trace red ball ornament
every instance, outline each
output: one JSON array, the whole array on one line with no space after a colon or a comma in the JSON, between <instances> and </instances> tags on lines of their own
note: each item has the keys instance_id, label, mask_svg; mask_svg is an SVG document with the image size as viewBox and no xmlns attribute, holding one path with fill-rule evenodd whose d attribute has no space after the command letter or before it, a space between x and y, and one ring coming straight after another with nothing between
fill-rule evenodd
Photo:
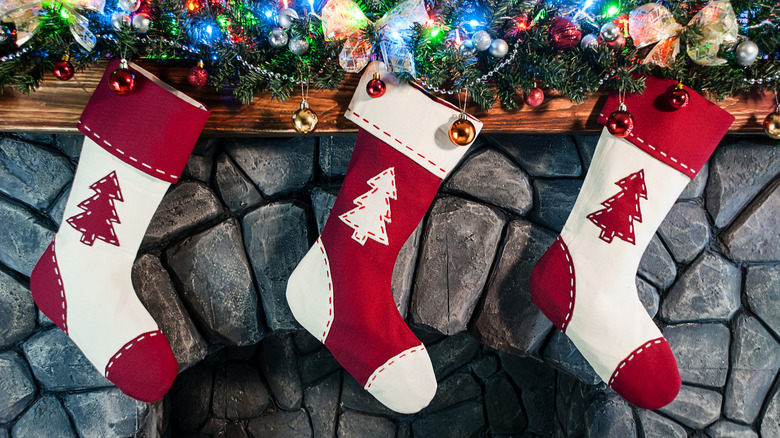
<instances>
[{"instance_id":1,"label":"red ball ornament","mask_svg":"<svg viewBox=\"0 0 780 438\"><path fill-rule=\"evenodd\" d=\"M373 98L377 98L383 96L386 91L386 84L381 80L378 72L375 72L372 79L367 83L366 87L366 91L369 96Z\"/></svg>"},{"instance_id":2,"label":"red ball ornament","mask_svg":"<svg viewBox=\"0 0 780 438\"><path fill-rule=\"evenodd\" d=\"M525 94L524 102L531 108L535 108L541 105L544 101L545 96L543 90L537 87L535 87Z\"/></svg>"},{"instance_id":3,"label":"red ball ornament","mask_svg":"<svg viewBox=\"0 0 780 438\"><path fill-rule=\"evenodd\" d=\"M127 61L123 59L120 63L120 68L111 73L108 83L112 91L118 95L123 96L131 94L135 90L136 84L135 73L130 69Z\"/></svg>"},{"instance_id":4,"label":"red ball ornament","mask_svg":"<svg viewBox=\"0 0 780 438\"><path fill-rule=\"evenodd\" d=\"M550 39L550 43L556 50L565 50L570 49L578 45L582 37L582 33L575 23L568 19L563 17L557 17L552 22L549 29Z\"/></svg>"},{"instance_id":5,"label":"red ball ornament","mask_svg":"<svg viewBox=\"0 0 780 438\"><path fill-rule=\"evenodd\" d=\"M207 84L209 75L207 70L204 67L203 61L199 61L198 64L190 69L187 76L187 81L191 86L196 87L201 87Z\"/></svg>"},{"instance_id":6,"label":"red ball ornament","mask_svg":"<svg viewBox=\"0 0 780 438\"><path fill-rule=\"evenodd\" d=\"M670 106L675 109L680 109L685 107L689 104L690 100L690 95L688 91L684 89L682 84L678 84L676 88L670 93L668 97Z\"/></svg>"},{"instance_id":7,"label":"red ball ornament","mask_svg":"<svg viewBox=\"0 0 780 438\"><path fill-rule=\"evenodd\" d=\"M73 65L69 62L67 54L62 60L54 64L52 72L55 77L60 80L68 80L74 76L75 70Z\"/></svg>"},{"instance_id":8,"label":"red ball ornament","mask_svg":"<svg viewBox=\"0 0 780 438\"><path fill-rule=\"evenodd\" d=\"M609 115L607 122L607 126L610 133L616 137L624 138L629 136L634 127L634 120L632 115L626 110L625 106L621 104L618 110Z\"/></svg>"}]
</instances>

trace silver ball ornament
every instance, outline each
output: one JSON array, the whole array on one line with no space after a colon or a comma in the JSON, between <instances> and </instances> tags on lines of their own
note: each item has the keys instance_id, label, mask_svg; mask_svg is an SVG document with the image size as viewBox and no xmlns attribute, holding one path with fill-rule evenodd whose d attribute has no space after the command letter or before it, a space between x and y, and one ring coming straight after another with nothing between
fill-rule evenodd
<instances>
[{"instance_id":1,"label":"silver ball ornament","mask_svg":"<svg viewBox=\"0 0 780 438\"><path fill-rule=\"evenodd\" d=\"M600 33L599 33L602 40L606 42L611 42L617 39L621 32L619 26L612 22L608 22L601 26Z\"/></svg>"},{"instance_id":2,"label":"silver ball ornament","mask_svg":"<svg viewBox=\"0 0 780 438\"><path fill-rule=\"evenodd\" d=\"M277 21L280 27L286 29L290 28L294 19L298 19L299 17L296 11L290 8L286 8L279 12Z\"/></svg>"},{"instance_id":3,"label":"silver ball ornament","mask_svg":"<svg viewBox=\"0 0 780 438\"><path fill-rule=\"evenodd\" d=\"M474 56L476 52L472 40L465 40L460 43L459 50L460 55L466 58L470 58Z\"/></svg>"},{"instance_id":4,"label":"silver ball ornament","mask_svg":"<svg viewBox=\"0 0 780 438\"><path fill-rule=\"evenodd\" d=\"M759 53L759 49L756 43L750 40L745 40L739 44L736 49L736 62L741 66L748 66L754 63Z\"/></svg>"},{"instance_id":5,"label":"silver ball ornament","mask_svg":"<svg viewBox=\"0 0 780 438\"><path fill-rule=\"evenodd\" d=\"M281 28L277 28L272 30L269 36L269 42L272 47L279 48L287 45L288 41L288 37L287 32Z\"/></svg>"},{"instance_id":6,"label":"silver ball ornament","mask_svg":"<svg viewBox=\"0 0 780 438\"><path fill-rule=\"evenodd\" d=\"M111 20L112 27L118 31L124 28L129 28L131 25L131 18L123 12L117 12L112 15Z\"/></svg>"},{"instance_id":7,"label":"silver ball ornament","mask_svg":"<svg viewBox=\"0 0 780 438\"><path fill-rule=\"evenodd\" d=\"M140 8L141 0L118 0L117 4L124 12L131 13L136 11Z\"/></svg>"},{"instance_id":8,"label":"silver ball ornament","mask_svg":"<svg viewBox=\"0 0 780 438\"><path fill-rule=\"evenodd\" d=\"M143 14L137 14L132 17L132 27L139 33L143 34L147 33L151 25L151 19L147 15Z\"/></svg>"},{"instance_id":9,"label":"silver ball ornament","mask_svg":"<svg viewBox=\"0 0 780 438\"><path fill-rule=\"evenodd\" d=\"M496 39L492 41L492 42L488 50L491 56L498 58L504 57L508 52L509 48L506 41L502 39Z\"/></svg>"},{"instance_id":10,"label":"silver ball ornament","mask_svg":"<svg viewBox=\"0 0 780 438\"><path fill-rule=\"evenodd\" d=\"M479 30L472 36L471 40L475 49L479 51L483 51L487 50L490 46L492 42L492 38L488 32L483 30Z\"/></svg>"},{"instance_id":11,"label":"silver ball ornament","mask_svg":"<svg viewBox=\"0 0 780 438\"><path fill-rule=\"evenodd\" d=\"M291 53L299 56L305 54L309 49L309 44L307 40L303 38L296 36L289 40L288 47Z\"/></svg>"},{"instance_id":12,"label":"silver ball ornament","mask_svg":"<svg viewBox=\"0 0 780 438\"><path fill-rule=\"evenodd\" d=\"M582 38L580 44L583 49L591 50L595 51L598 50L598 37L594 34L588 34Z\"/></svg>"}]
</instances>

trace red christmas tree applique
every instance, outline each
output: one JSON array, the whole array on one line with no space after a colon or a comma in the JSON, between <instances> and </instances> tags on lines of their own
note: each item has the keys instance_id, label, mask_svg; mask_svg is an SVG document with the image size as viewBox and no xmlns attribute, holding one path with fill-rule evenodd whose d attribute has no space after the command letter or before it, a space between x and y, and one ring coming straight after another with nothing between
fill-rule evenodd
<instances>
[{"instance_id":1,"label":"red christmas tree applique","mask_svg":"<svg viewBox=\"0 0 780 438\"><path fill-rule=\"evenodd\" d=\"M394 167L390 167L366 182L372 189L352 201L357 207L339 216L339 219L354 230L351 237L363 246L368 238L387 246L389 242L385 223L391 223L390 199L397 200L394 171Z\"/></svg>"},{"instance_id":2,"label":"red christmas tree applique","mask_svg":"<svg viewBox=\"0 0 780 438\"><path fill-rule=\"evenodd\" d=\"M642 217L639 202L640 198L647 199L647 194L643 169L628 176L615 183L622 189L619 193L600 204L606 207L587 216L594 224L601 228L600 238L611 244L614 236L635 245L634 228L633 221L642 222Z\"/></svg>"},{"instance_id":3,"label":"red christmas tree applique","mask_svg":"<svg viewBox=\"0 0 780 438\"><path fill-rule=\"evenodd\" d=\"M80 241L86 245L92 246L96 238L113 245L119 246L119 242L116 236L113 223L121 224L114 205L115 201L124 202L115 171L105 177L94 183L90 187L96 194L77 205L85 212L73 216L67 219L68 224L83 234Z\"/></svg>"}]
</instances>

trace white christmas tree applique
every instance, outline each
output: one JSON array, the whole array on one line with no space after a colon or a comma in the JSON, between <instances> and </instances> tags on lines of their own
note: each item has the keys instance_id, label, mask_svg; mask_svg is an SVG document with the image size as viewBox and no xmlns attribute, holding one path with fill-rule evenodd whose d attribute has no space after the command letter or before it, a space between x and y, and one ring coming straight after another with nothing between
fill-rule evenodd
<instances>
[{"instance_id":1,"label":"white christmas tree applique","mask_svg":"<svg viewBox=\"0 0 780 438\"><path fill-rule=\"evenodd\" d=\"M352 201L357 207L339 216L339 219L354 230L351 238L364 246L368 238L384 245L389 245L389 241L386 224L391 222L390 199L397 200L394 168L390 167L367 181L371 189Z\"/></svg>"},{"instance_id":2,"label":"white christmas tree applique","mask_svg":"<svg viewBox=\"0 0 780 438\"><path fill-rule=\"evenodd\" d=\"M114 230L114 224L121 224L114 205L115 201L123 202L121 190L117 179L116 172L112 172L89 187L97 193L77 205L85 212L69 217L66 221L74 228L82 233L81 242L88 246L92 246L96 238L110 244L120 246Z\"/></svg>"},{"instance_id":3,"label":"white christmas tree applique","mask_svg":"<svg viewBox=\"0 0 780 438\"><path fill-rule=\"evenodd\" d=\"M619 193L601 203L605 208L592 213L586 217L601 228L600 238L610 244L615 236L629 243L635 244L633 221L642 222L642 216L639 202L640 198L647 199L647 193L644 178L644 171L640 170L627 176L615 183L622 189Z\"/></svg>"}]
</instances>

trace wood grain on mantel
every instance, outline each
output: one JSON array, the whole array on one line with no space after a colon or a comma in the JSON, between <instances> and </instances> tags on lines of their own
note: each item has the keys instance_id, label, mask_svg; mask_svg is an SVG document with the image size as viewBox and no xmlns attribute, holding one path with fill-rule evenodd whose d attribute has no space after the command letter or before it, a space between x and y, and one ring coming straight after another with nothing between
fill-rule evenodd
<instances>
[{"instance_id":1,"label":"wood grain on mantel","mask_svg":"<svg viewBox=\"0 0 780 438\"><path fill-rule=\"evenodd\" d=\"M187 66L142 62L140 64L168 83L207 105L213 111L204 131L205 136L286 136L297 135L291 125L291 115L300 106L300 96L298 92L285 102L277 102L266 92L257 96L251 105L243 105L232 97L229 90L221 93L209 87L193 88L186 83ZM103 73L104 63L90 70L77 73L70 81L56 81L53 77L46 80L38 90L28 97L8 88L0 96L0 131L63 133L76 133L75 125L82 111ZM497 106L486 113L475 106L468 109L469 113L477 117L484 123L483 133L539 134L544 133L595 133L601 130L596 122L597 110L603 103L606 93L599 93L577 105L562 97L549 97L541 107L533 109L523 106L520 110L506 111ZM309 99L310 105L319 115L320 121L315 135L326 135L354 133L358 128L343 116L359 79L359 75L348 75L339 90L312 91ZM762 131L761 123L766 115L775 109L774 96L752 93L729 98L717 103L737 118L729 131L733 133L754 133Z\"/></svg>"}]
</instances>

